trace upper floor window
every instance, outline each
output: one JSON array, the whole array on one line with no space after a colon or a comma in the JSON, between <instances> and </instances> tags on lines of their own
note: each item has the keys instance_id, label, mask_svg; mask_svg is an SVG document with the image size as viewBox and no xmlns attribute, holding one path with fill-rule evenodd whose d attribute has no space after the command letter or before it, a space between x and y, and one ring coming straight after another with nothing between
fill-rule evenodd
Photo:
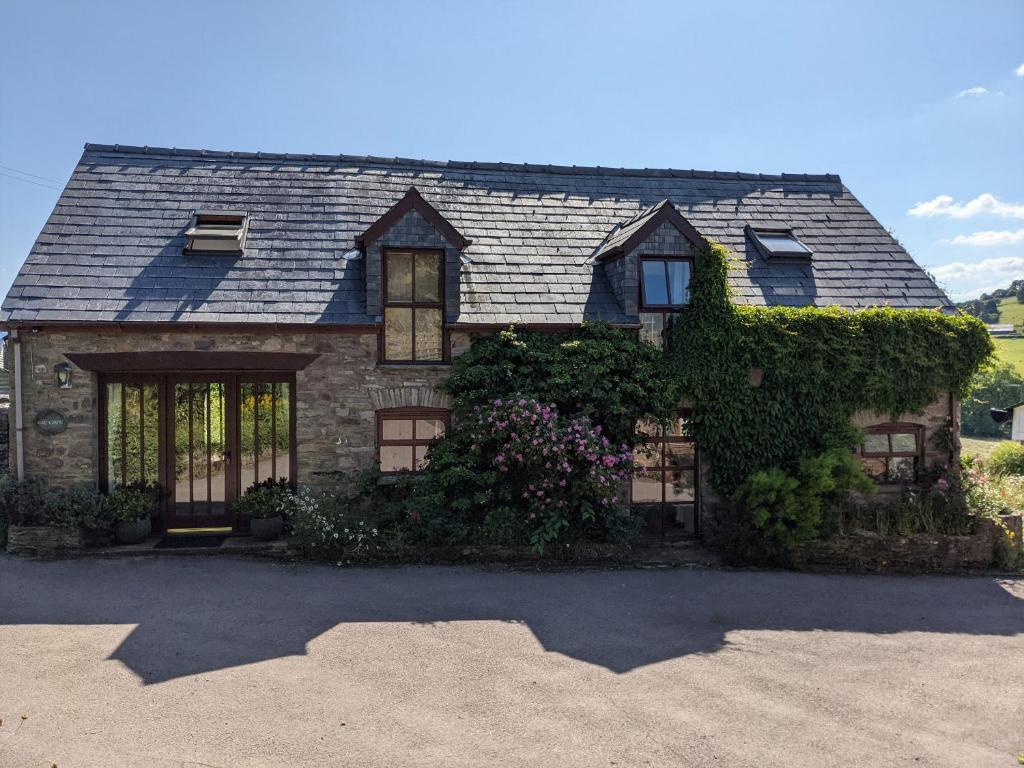
<instances>
[{"instance_id":1,"label":"upper floor window","mask_svg":"<svg viewBox=\"0 0 1024 768\"><path fill-rule=\"evenodd\" d=\"M640 259L641 309L652 309L679 308L689 305L692 262L688 259L643 257Z\"/></svg>"},{"instance_id":2,"label":"upper floor window","mask_svg":"<svg viewBox=\"0 0 1024 768\"><path fill-rule=\"evenodd\" d=\"M411 362L438 362L444 360L443 295L443 252L439 250L388 250L384 251L384 311L383 358L388 361Z\"/></svg>"},{"instance_id":3,"label":"upper floor window","mask_svg":"<svg viewBox=\"0 0 1024 768\"><path fill-rule=\"evenodd\" d=\"M380 470L385 473L422 470L426 465L427 450L431 444L445 433L451 412L441 409L423 409L399 408L377 412L378 442L378 458Z\"/></svg>"},{"instance_id":4,"label":"upper floor window","mask_svg":"<svg viewBox=\"0 0 1024 768\"><path fill-rule=\"evenodd\" d=\"M886 483L912 482L917 479L920 458L922 450L922 426L913 424L884 424L870 427L866 430L861 450L867 472L880 482Z\"/></svg>"}]
</instances>

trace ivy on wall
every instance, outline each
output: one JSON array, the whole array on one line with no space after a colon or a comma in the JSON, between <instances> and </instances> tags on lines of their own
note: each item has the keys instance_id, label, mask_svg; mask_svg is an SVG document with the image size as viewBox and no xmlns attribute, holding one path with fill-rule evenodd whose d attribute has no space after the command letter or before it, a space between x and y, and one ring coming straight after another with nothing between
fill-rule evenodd
<instances>
[{"instance_id":1,"label":"ivy on wall","mask_svg":"<svg viewBox=\"0 0 1024 768\"><path fill-rule=\"evenodd\" d=\"M446 386L459 411L499 397L522 396L556 404L562 413L587 415L617 440L630 440L638 418L668 419L681 401L692 410L694 432L716 492L728 497L755 472L776 467L792 469L804 458L837 448L848 450L857 438L849 422L856 411L869 410L894 416L921 410L946 392L965 397L972 376L992 354L992 343L982 322L965 315L948 316L934 310L870 309L855 312L836 308L740 307L731 301L728 283L731 256L722 245L696 249L690 307L679 314L670 326L666 353L636 339L636 333L590 324L564 334L509 330L475 340L467 352L458 357ZM751 386L751 368L765 372L760 386Z\"/></svg>"},{"instance_id":2,"label":"ivy on wall","mask_svg":"<svg viewBox=\"0 0 1024 768\"><path fill-rule=\"evenodd\" d=\"M676 387L692 404L695 434L716 491L729 496L754 472L774 467L793 467L801 458L835 448L849 448L856 440L849 421L856 411L867 410L893 415L921 410L947 391L965 397L972 376L992 354L992 343L983 324L967 315L948 316L934 310L874 309L853 312L834 308L749 307L732 304L728 287L729 253L724 247L714 244L697 252L692 289L692 305L675 320L668 332L667 368L677 377ZM764 371L761 386L751 386L750 369Z\"/></svg>"}]
</instances>

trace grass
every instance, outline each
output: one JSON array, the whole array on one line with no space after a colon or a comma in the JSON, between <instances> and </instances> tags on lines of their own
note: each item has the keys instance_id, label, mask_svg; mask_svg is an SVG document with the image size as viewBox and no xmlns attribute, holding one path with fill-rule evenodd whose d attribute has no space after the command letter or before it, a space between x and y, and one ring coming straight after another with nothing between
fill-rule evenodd
<instances>
[{"instance_id":1,"label":"grass","mask_svg":"<svg viewBox=\"0 0 1024 768\"><path fill-rule=\"evenodd\" d=\"M1013 338L1009 339L994 339L997 356L1002 360L1011 364L1022 374L1024 374L1024 338Z\"/></svg>"},{"instance_id":2,"label":"grass","mask_svg":"<svg viewBox=\"0 0 1024 768\"><path fill-rule=\"evenodd\" d=\"M1016 297L1010 297L999 300L999 323L1011 323L1018 327L1024 325L1024 304L1017 301Z\"/></svg>"},{"instance_id":3,"label":"grass","mask_svg":"<svg viewBox=\"0 0 1024 768\"><path fill-rule=\"evenodd\" d=\"M995 449L1001 443L1006 441L1002 438L985 438L961 436L961 453L965 456L972 456L983 459L987 458Z\"/></svg>"}]
</instances>

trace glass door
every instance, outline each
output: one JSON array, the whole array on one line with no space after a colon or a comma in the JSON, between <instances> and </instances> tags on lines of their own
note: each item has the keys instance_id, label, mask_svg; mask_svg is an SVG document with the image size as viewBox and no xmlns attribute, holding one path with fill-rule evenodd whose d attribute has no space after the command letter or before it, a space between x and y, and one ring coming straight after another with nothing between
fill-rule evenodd
<instances>
[{"instance_id":1,"label":"glass door","mask_svg":"<svg viewBox=\"0 0 1024 768\"><path fill-rule=\"evenodd\" d=\"M173 380L168 384L169 429L173 434L169 471L170 482L167 489L167 528L232 528L233 522L229 508L231 465L231 392L226 380Z\"/></svg>"},{"instance_id":2,"label":"glass door","mask_svg":"<svg viewBox=\"0 0 1024 768\"><path fill-rule=\"evenodd\" d=\"M140 484L158 487L162 492L157 530L212 528L244 531L248 521L238 519L231 509L233 501L255 483L271 480L283 481L294 487L296 476L294 374L278 372L249 373L231 372L201 373L184 371L172 373L104 373L101 378L103 395L100 401L101 488L109 492L121 486Z\"/></svg>"}]
</instances>

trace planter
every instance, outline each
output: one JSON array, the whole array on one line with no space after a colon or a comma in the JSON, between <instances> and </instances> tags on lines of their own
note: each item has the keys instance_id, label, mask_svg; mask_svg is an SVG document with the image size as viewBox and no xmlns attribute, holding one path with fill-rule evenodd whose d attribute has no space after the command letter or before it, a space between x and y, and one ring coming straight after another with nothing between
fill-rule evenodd
<instances>
[{"instance_id":1,"label":"planter","mask_svg":"<svg viewBox=\"0 0 1024 768\"><path fill-rule=\"evenodd\" d=\"M250 530L254 539L261 541L270 541L279 537L283 530L283 517L278 516L270 518L250 518Z\"/></svg>"},{"instance_id":2,"label":"planter","mask_svg":"<svg viewBox=\"0 0 1024 768\"><path fill-rule=\"evenodd\" d=\"M63 528L48 526L21 526L11 525L8 530L7 552L12 554L44 557L82 549L85 543L82 530L78 528Z\"/></svg>"},{"instance_id":3,"label":"planter","mask_svg":"<svg viewBox=\"0 0 1024 768\"><path fill-rule=\"evenodd\" d=\"M117 542L121 544L138 544L142 542L150 535L152 528L151 519L147 517L141 520L131 521L120 521L116 523L115 532Z\"/></svg>"}]
</instances>

